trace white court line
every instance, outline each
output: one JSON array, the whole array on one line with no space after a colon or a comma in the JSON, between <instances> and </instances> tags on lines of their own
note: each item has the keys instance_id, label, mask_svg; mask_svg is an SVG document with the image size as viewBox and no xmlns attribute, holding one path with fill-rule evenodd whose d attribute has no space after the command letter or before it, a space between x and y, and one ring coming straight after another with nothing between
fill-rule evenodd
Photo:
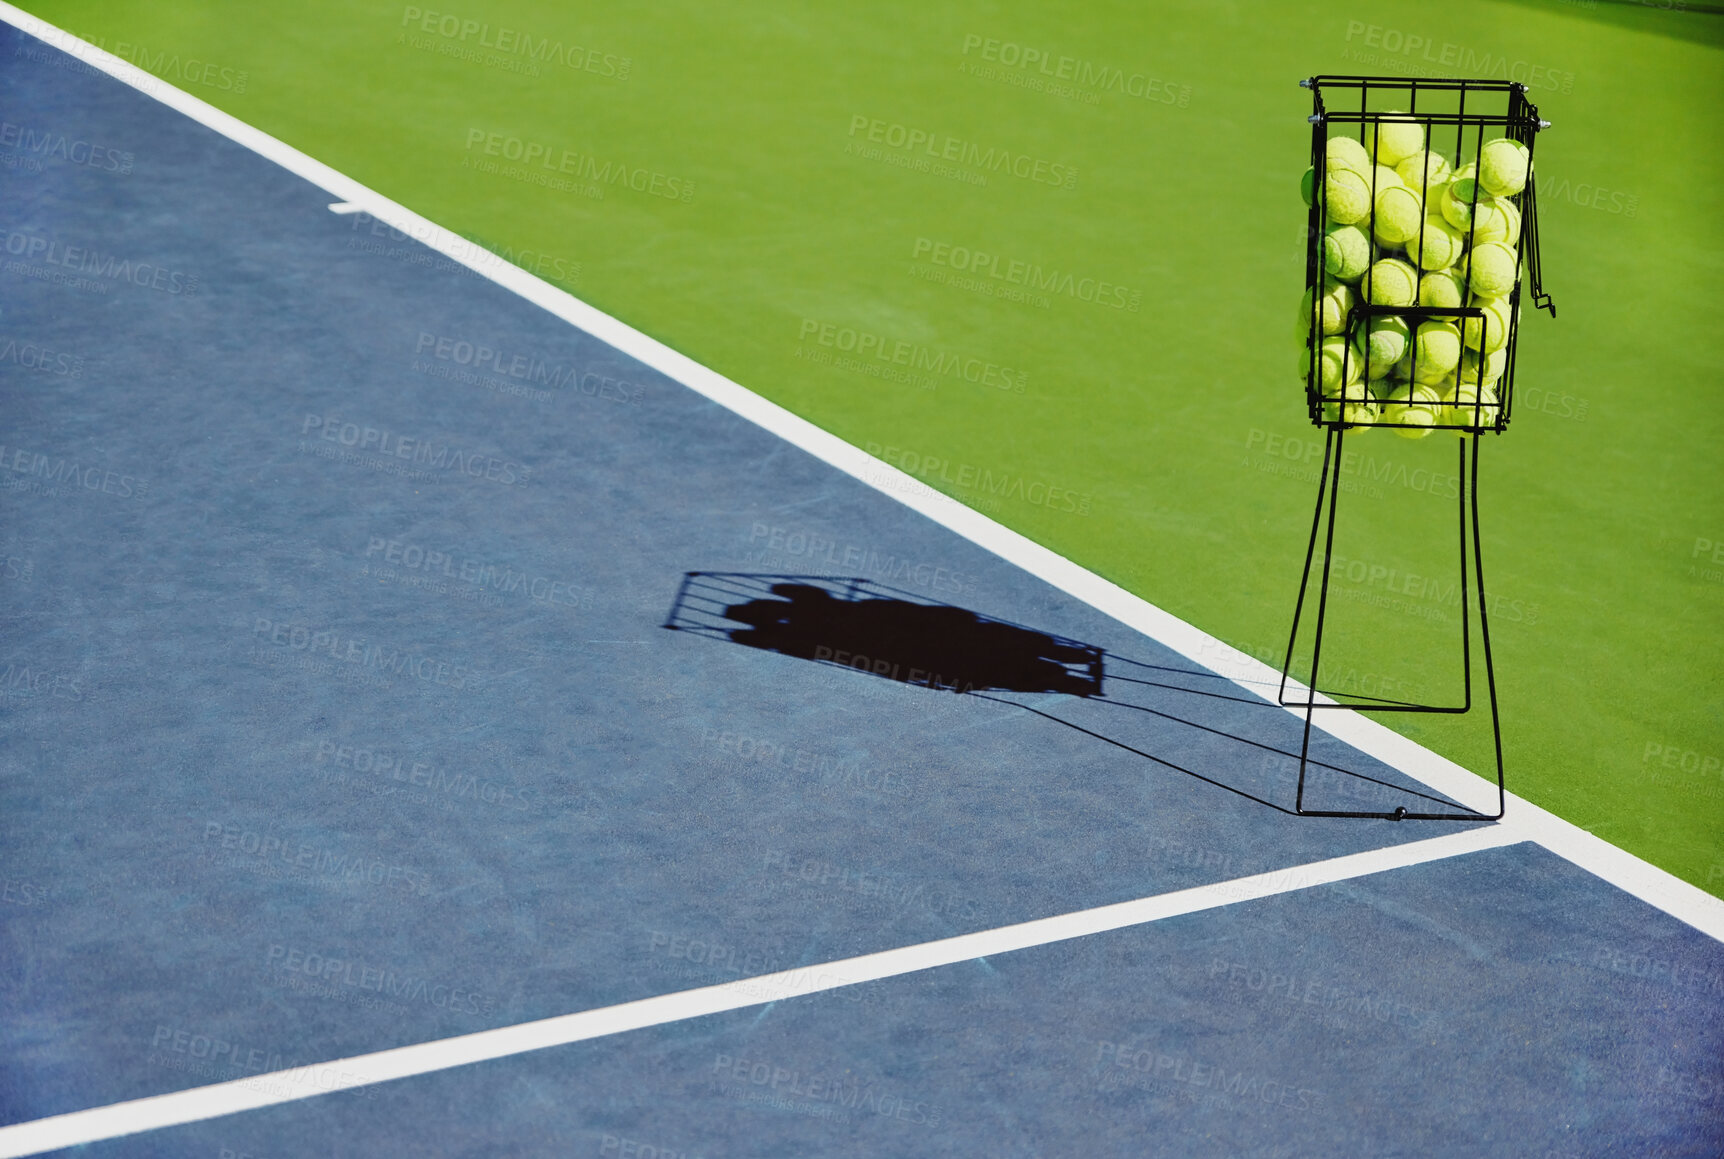
<instances>
[{"instance_id":1,"label":"white court line","mask_svg":"<svg viewBox=\"0 0 1724 1159\"><path fill-rule=\"evenodd\" d=\"M293 148L141 70L0 0L0 18L263 156L339 199L340 212L365 212L614 347L1069 594L1274 704L1278 672L780 407ZM1505 821L1483 829L1381 851L1380 856L1469 838L1499 844L1529 839L1716 939L1724 941L1724 902L1510 793ZM1496 786L1365 716L1347 711L1320 715L1323 731L1470 807L1486 812L1494 807ZM240 1090L262 1077L159 1097L194 1100L207 1091ZM160 1100L142 1100L73 1114L98 1117L123 1107L146 1108ZM315 1068L299 1098L320 1091L328 1070ZM74 1117L65 1116L0 1129L0 1140L36 1126ZM147 1126L112 1127L112 1134L131 1133ZM235 1104L235 1111L284 1099ZM1290 681L1297 700L1309 691ZM485 1035L505 1035L523 1028L504 1028ZM708 1011L694 1006L681 1018ZM587 1019L602 1012L564 1016Z\"/></svg>"},{"instance_id":2,"label":"white court line","mask_svg":"<svg viewBox=\"0 0 1724 1159\"><path fill-rule=\"evenodd\" d=\"M801 968L586 1011L93 1108L0 1128L0 1159L31 1154L268 1107L330 1093L816 993L1087 936L1506 845L1520 840L1499 824L1150 897Z\"/></svg>"}]
</instances>

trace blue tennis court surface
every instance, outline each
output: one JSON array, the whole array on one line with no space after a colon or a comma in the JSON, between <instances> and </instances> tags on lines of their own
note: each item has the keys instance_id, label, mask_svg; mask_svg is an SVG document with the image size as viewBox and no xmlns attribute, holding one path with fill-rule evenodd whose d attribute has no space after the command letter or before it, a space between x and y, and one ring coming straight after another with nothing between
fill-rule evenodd
<instances>
[{"instance_id":1,"label":"blue tennis court surface","mask_svg":"<svg viewBox=\"0 0 1724 1159\"><path fill-rule=\"evenodd\" d=\"M887 950L1454 833L1467 826L1292 817L1300 721L480 276L456 266L217 133L4 29L0 94L33 129L126 151L126 172L55 157L6 173L0 282L0 554L4 554L0 1024L0 1123L8 1124ZM1715 941L1533 845L1492 849L956 965L91 1144L90 1154L595 1154L1715 1155L1724 1136L1724 953ZM1453 804L1397 770L1325 735L1306 805L1377 809Z\"/></svg>"}]
</instances>

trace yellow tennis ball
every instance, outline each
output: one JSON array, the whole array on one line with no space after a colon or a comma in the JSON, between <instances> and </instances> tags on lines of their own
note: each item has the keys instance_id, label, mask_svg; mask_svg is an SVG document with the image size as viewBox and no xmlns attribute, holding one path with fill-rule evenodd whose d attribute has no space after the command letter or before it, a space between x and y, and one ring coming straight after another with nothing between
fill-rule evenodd
<instances>
[{"instance_id":1,"label":"yellow tennis ball","mask_svg":"<svg viewBox=\"0 0 1724 1159\"><path fill-rule=\"evenodd\" d=\"M1416 299L1418 288L1418 274L1412 266L1398 259L1383 259L1368 267L1362 287L1367 290L1370 304L1400 307L1410 307Z\"/></svg>"},{"instance_id":2,"label":"yellow tennis ball","mask_svg":"<svg viewBox=\"0 0 1724 1159\"><path fill-rule=\"evenodd\" d=\"M1512 247L1519 233L1520 215L1511 202L1504 199L1491 198L1479 202L1474 212L1471 240L1474 245L1486 242L1502 242Z\"/></svg>"},{"instance_id":3,"label":"yellow tennis ball","mask_svg":"<svg viewBox=\"0 0 1724 1159\"><path fill-rule=\"evenodd\" d=\"M1503 349L1507 342L1510 317L1510 306L1507 298L1476 298L1469 304L1484 311L1485 319L1463 318L1461 326L1464 346L1490 354Z\"/></svg>"},{"instance_id":4,"label":"yellow tennis ball","mask_svg":"<svg viewBox=\"0 0 1724 1159\"><path fill-rule=\"evenodd\" d=\"M1390 110L1377 121L1364 125L1364 146L1377 163L1393 166L1422 149L1424 145L1424 131L1421 125L1403 117L1399 119L1394 116L1402 110Z\"/></svg>"},{"instance_id":5,"label":"yellow tennis ball","mask_svg":"<svg viewBox=\"0 0 1724 1159\"><path fill-rule=\"evenodd\" d=\"M1432 389L1428 386L1405 378L1399 377L1370 383L1373 398L1382 410L1397 404L1407 405L1417 400L1418 392ZM1412 350L1409 346L1409 358Z\"/></svg>"},{"instance_id":6,"label":"yellow tennis ball","mask_svg":"<svg viewBox=\"0 0 1724 1159\"><path fill-rule=\"evenodd\" d=\"M1307 207L1311 206L1313 201L1315 178L1315 167L1308 167L1300 179L1300 190L1302 199Z\"/></svg>"},{"instance_id":7,"label":"yellow tennis ball","mask_svg":"<svg viewBox=\"0 0 1724 1159\"><path fill-rule=\"evenodd\" d=\"M1359 352L1356 347L1350 347L1342 353L1346 361L1341 373L1343 381L1337 384L1324 389L1324 397L1331 400L1339 399L1348 402L1370 401L1372 397L1366 382L1357 376L1357 368L1360 364Z\"/></svg>"},{"instance_id":8,"label":"yellow tennis ball","mask_svg":"<svg viewBox=\"0 0 1724 1159\"><path fill-rule=\"evenodd\" d=\"M1453 269L1443 269L1425 275L1420 279L1418 305L1427 307L1457 308L1463 304L1466 290L1465 284Z\"/></svg>"},{"instance_id":9,"label":"yellow tennis ball","mask_svg":"<svg viewBox=\"0 0 1724 1159\"><path fill-rule=\"evenodd\" d=\"M1379 403L1381 422L1392 427L1398 436L1414 439L1426 437L1438 421L1438 413L1442 407L1440 395L1428 385L1414 385L1409 392L1400 394L1396 399Z\"/></svg>"},{"instance_id":10,"label":"yellow tennis ball","mask_svg":"<svg viewBox=\"0 0 1724 1159\"><path fill-rule=\"evenodd\" d=\"M1376 405L1367 398L1363 400L1335 401L1326 401L1321 404L1321 414L1324 422L1341 422L1368 425L1376 420ZM1346 391L1350 396L1357 386L1349 386Z\"/></svg>"},{"instance_id":11,"label":"yellow tennis ball","mask_svg":"<svg viewBox=\"0 0 1724 1159\"><path fill-rule=\"evenodd\" d=\"M1431 212L1424 215L1418 239L1407 246L1408 256L1423 270L1444 270L1453 265L1462 256L1466 240L1438 213Z\"/></svg>"},{"instance_id":12,"label":"yellow tennis ball","mask_svg":"<svg viewBox=\"0 0 1724 1159\"><path fill-rule=\"evenodd\" d=\"M1476 384L1458 381L1451 390L1447 400L1450 404L1458 406L1471 406L1492 407L1500 405L1497 393L1493 385L1487 384L1481 387Z\"/></svg>"},{"instance_id":13,"label":"yellow tennis ball","mask_svg":"<svg viewBox=\"0 0 1724 1159\"><path fill-rule=\"evenodd\" d=\"M1529 171L1530 153L1522 143L1506 138L1498 138L1486 143L1481 150L1478 163L1478 178L1482 186L1493 195L1503 197L1519 194L1525 187Z\"/></svg>"},{"instance_id":14,"label":"yellow tennis ball","mask_svg":"<svg viewBox=\"0 0 1724 1159\"><path fill-rule=\"evenodd\" d=\"M1421 150L1400 161L1394 168L1402 181L1427 199L1432 198L1449 179L1451 171L1449 161L1441 154Z\"/></svg>"},{"instance_id":15,"label":"yellow tennis ball","mask_svg":"<svg viewBox=\"0 0 1724 1159\"><path fill-rule=\"evenodd\" d=\"M1376 404L1369 402L1346 403L1342 409L1343 421L1351 425L1366 427L1376 425L1379 420L1379 412Z\"/></svg>"},{"instance_id":16,"label":"yellow tennis ball","mask_svg":"<svg viewBox=\"0 0 1724 1159\"><path fill-rule=\"evenodd\" d=\"M1355 225L1331 225L1325 232L1323 247L1325 272L1333 279L1345 282L1357 282L1371 261L1371 242L1364 230Z\"/></svg>"},{"instance_id":17,"label":"yellow tennis ball","mask_svg":"<svg viewBox=\"0 0 1724 1159\"><path fill-rule=\"evenodd\" d=\"M1406 402L1413 384L1404 375L1403 370L1407 363L1406 357L1397 365L1395 377L1376 380L1369 383L1373 398L1379 405L1399 401Z\"/></svg>"},{"instance_id":18,"label":"yellow tennis ball","mask_svg":"<svg viewBox=\"0 0 1724 1159\"><path fill-rule=\"evenodd\" d=\"M1332 168L1325 174L1324 189L1325 212L1331 221L1341 224L1353 224L1363 220L1370 214L1372 203L1371 191L1365 177L1351 169Z\"/></svg>"},{"instance_id":19,"label":"yellow tennis ball","mask_svg":"<svg viewBox=\"0 0 1724 1159\"><path fill-rule=\"evenodd\" d=\"M1463 350L1457 374L1458 380L1463 383L1490 386L1499 381L1506 368L1507 356L1506 348L1497 349L1481 356L1477 350L1470 348Z\"/></svg>"},{"instance_id":20,"label":"yellow tennis ball","mask_svg":"<svg viewBox=\"0 0 1724 1159\"><path fill-rule=\"evenodd\" d=\"M1332 136L1327 139L1325 146L1326 168L1331 170L1337 168L1349 169L1367 176L1371 171L1372 162L1368 153L1356 138L1345 136Z\"/></svg>"},{"instance_id":21,"label":"yellow tennis ball","mask_svg":"<svg viewBox=\"0 0 1724 1159\"><path fill-rule=\"evenodd\" d=\"M1361 407L1371 408L1374 414L1373 397L1366 383L1356 378L1348 378L1322 387L1320 411L1324 422L1351 421L1356 420L1346 416L1359 414ZM1351 354L1358 354L1356 348ZM1345 378L1344 372L1340 377Z\"/></svg>"},{"instance_id":22,"label":"yellow tennis ball","mask_svg":"<svg viewBox=\"0 0 1724 1159\"><path fill-rule=\"evenodd\" d=\"M1481 387L1465 381L1460 381L1442 396L1444 411L1442 418L1446 425L1472 429L1494 428L1500 416L1501 408L1496 392L1491 385Z\"/></svg>"},{"instance_id":23,"label":"yellow tennis ball","mask_svg":"<svg viewBox=\"0 0 1724 1159\"><path fill-rule=\"evenodd\" d=\"M1461 333L1458 328L1446 322L1428 321L1419 326L1415 336L1412 363L1412 373L1415 381L1424 384L1436 384L1456 369L1460 361L1462 349Z\"/></svg>"},{"instance_id":24,"label":"yellow tennis ball","mask_svg":"<svg viewBox=\"0 0 1724 1159\"><path fill-rule=\"evenodd\" d=\"M1386 377L1405 354L1410 338L1409 326L1400 317L1390 315L1371 319L1364 344L1365 374L1368 379L1377 380Z\"/></svg>"},{"instance_id":25,"label":"yellow tennis ball","mask_svg":"<svg viewBox=\"0 0 1724 1159\"><path fill-rule=\"evenodd\" d=\"M1342 336L1324 338L1318 348L1318 388L1323 398L1336 399L1346 398L1363 399L1370 397L1361 377L1363 362L1357 349ZM1300 373L1302 379L1309 382L1311 374L1311 353L1308 347L1301 352Z\"/></svg>"},{"instance_id":26,"label":"yellow tennis ball","mask_svg":"<svg viewBox=\"0 0 1724 1159\"><path fill-rule=\"evenodd\" d=\"M1378 192L1372 222L1372 236L1380 245L1397 249L1419 234L1423 223L1423 207L1416 193L1404 185L1398 184Z\"/></svg>"},{"instance_id":27,"label":"yellow tennis ball","mask_svg":"<svg viewBox=\"0 0 1724 1159\"><path fill-rule=\"evenodd\" d=\"M1365 389L1364 383L1354 382L1325 389L1322 393L1322 418L1325 423L1353 422L1345 416L1357 407L1370 407L1372 393Z\"/></svg>"},{"instance_id":28,"label":"yellow tennis ball","mask_svg":"<svg viewBox=\"0 0 1724 1159\"><path fill-rule=\"evenodd\" d=\"M1299 320L1295 328L1295 336L1302 342L1314 325L1323 335L1335 335L1345 330L1348 316L1355 302L1353 291L1345 283L1329 282L1325 279L1324 289L1317 301L1313 303L1313 291L1308 287L1301 301Z\"/></svg>"},{"instance_id":29,"label":"yellow tennis ball","mask_svg":"<svg viewBox=\"0 0 1724 1159\"><path fill-rule=\"evenodd\" d=\"M1475 246L1467 258L1470 292L1480 298L1501 298L1513 290L1518 274L1518 257L1512 248L1500 242L1489 242Z\"/></svg>"},{"instance_id":30,"label":"yellow tennis ball","mask_svg":"<svg viewBox=\"0 0 1724 1159\"><path fill-rule=\"evenodd\" d=\"M1519 237L1521 225L1521 214L1512 202L1506 199L1495 199L1488 208L1481 204L1476 215L1473 237L1474 244L1495 241L1513 248Z\"/></svg>"},{"instance_id":31,"label":"yellow tennis ball","mask_svg":"<svg viewBox=\"0 0 1724 1159\"><path fill-rule=\"evenodd\" d=\"M1504 243L1512 247L1516 245L1520 236L1522 221L1522 216L1519 210L1512 201L1504 199L1499 201L1498 206L1504 215L1507 222L1506 236L1501 239Z\"/></svg>"},{"instance_id":32,"label":"yellow tennis ball","mask_svg":"<svg viewBox=\"0 0 1724 1159\"><path fill-rule=\"evenodd\" d=\"M1463 234L1469 233L1473 227L1476 208L1481 205L1488 207L1495 200L1472 177L1454 179L1444 189L1440 204L1440 211L1450 224Z\"/></svg>"}]
</instances>

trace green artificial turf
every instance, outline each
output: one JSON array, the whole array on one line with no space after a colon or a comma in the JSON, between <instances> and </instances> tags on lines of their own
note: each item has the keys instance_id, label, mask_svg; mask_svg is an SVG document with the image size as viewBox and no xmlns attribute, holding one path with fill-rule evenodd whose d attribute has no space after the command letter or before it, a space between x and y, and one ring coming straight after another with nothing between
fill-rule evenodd
<instances>
[{"instance_id":1,"label":"green artificial turf","mask_svg":"<svg viewBox=\"0 0 1724 1159\"><path fill-rule=\"evenodd\" d=\"M28 6L457 231L531 259L586 300L849 440L928 475L929 481L1226 641L1278 664L1310 521L1319 433L1305 421L1291 328L1303 277L1298 179L1307 161L1309 96L1295 82L1309 74L1494 75L1524 80L1552 128L1537 142L1544 277L1560 314L1524 317L1513 429L1483 447L1483 529L1511 789L1712 892L1724 894L1724 725L1720 707L1724 580L1724 410L1716 308L1724 298L1724 63L1716 15L1647 4L1493 2L1251 5L1224 3L689 4L570 8L537 0L460 0L457 8L332 0L241 6L184 0L33 0ZM1353 438L1334 613L1332 686L1369 695L1458 695L1452 436L1408 442L1380 430ZM1476 771L1490 768L1488 717L1384 719ZM557 189L502 172L511 137L589 176ZM999 294L1032 265L1071 276L1070 286L1025 302ZM839 350L849 333L909 359L907 367ZM590 180L605 164L634 173L641 189ZM1001 496L968 485L983 470L1015 480ZM560 47L538 65L509 46L543 41ZM959 252L996 275L963 282Z\"/></svg>"}]
</instances>

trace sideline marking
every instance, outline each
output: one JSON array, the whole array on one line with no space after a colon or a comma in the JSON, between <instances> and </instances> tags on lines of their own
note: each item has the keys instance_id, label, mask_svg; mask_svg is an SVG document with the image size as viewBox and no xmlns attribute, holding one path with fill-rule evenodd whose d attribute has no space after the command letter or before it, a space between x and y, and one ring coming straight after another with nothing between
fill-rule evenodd
<instances>
[{"instance_id":1,"label":"sideline marking","mask_svg":"<svg viewBox=\"0 0 1724 1159\"><path fill-rule=\"evenodd\" d=\"M27 1155L239 1113L336 1092L717 1013L726 1012L1068 940L1512 844L1522 840L1498 823L1462 832L910 946L503 1027L77 1111L0 1128L0 1159Z\"/></svg>"}]
</instances>

